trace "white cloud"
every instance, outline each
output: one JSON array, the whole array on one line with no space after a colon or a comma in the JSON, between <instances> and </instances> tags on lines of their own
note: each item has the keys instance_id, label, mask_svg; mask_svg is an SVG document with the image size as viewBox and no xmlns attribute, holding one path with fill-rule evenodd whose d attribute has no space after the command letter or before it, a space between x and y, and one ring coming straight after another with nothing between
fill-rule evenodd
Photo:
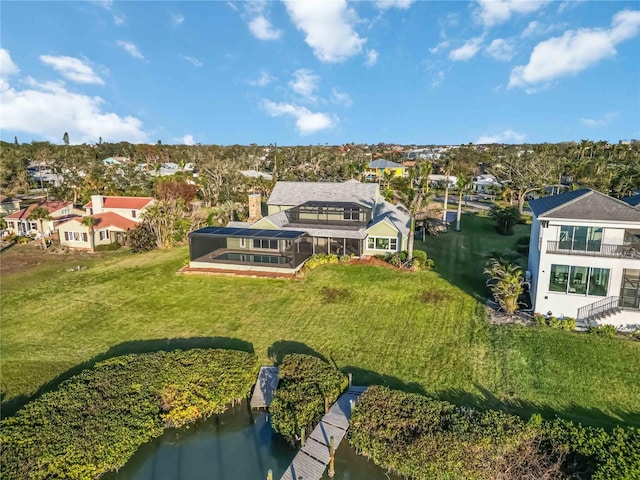
<instances>
[{"instance_id":1,"label":"white cloud","mask_svg":"<svg viewBox=\"0 0 640 480\"><path fill-rule=\"evenodd\" d=\"M330 63L337 63L342 62L353 56L361 53L366 40L358 35L353 26L358 20L355 11L347 6L346 0L330 0L307 2L292 0L285 0L286 8L291 19L297 28L305 33L305 40L320 61Z\"/></svg>"},{"instance_id":2,"label":"white cloud","mask_svg":"<svg viewBox=\"0 0 640 480\"><path fill-rule=\"evenodd\" d=\"M636 36L640 27L640 11L623 10L614 15L610 29L584 29L567 31L560 37L555 37L542 42L534 47L527 65L515 67L511 73L509 87L522 87L531 91L530 87L547 84L556 78L569 75L574 75L594 65L604 58L615 56L617 52L615 48L617 44Z\"/></svg>"},{"instance_id":3,"label":"white cloud","mask_svg":"<svg viewBox=\"0 0 640 480\"><path fill-rule=\"evenodd\" d=\"M69 91L63 83L51 82L40 83L29 77L25 81L27 88L19 90L6 84L2 91L3 129L19 131L37 135L54 142L59 141L62 132L67 131L73 143L94 143L100 137L106 140L115 142L124 141L139 143L147 141L147 135L142 129L142 121L132 116L122 117L115 113L103 111L105 102L101 97L85 95Z\"/></svg>"},{"instance_id":4,"label":"white cloud","mask_svg":"<svg viewBox=\"0 0 640 480\"><path fill-rule=\"evenodd\" d=\"M580 121L585 126L593 128L605 126L609 125L614 118L618 116L616 113L605 113L602 117L594 119L592 118L581 118Z\"/></svg>"},{"instance_id":5,"label":"white cloud","mask_svg":"<svg viewBox=\"0 0 640 480\"><path fill-rule=\"evenodd\" d=\"M532 13L546 6L551 0L478 0L478 8L476 12L476 19L482 24L488 27L503 23L507 21L515 14L523 14Z\"/></svg>"},{"instance_id":6,"label":"white cloud","mask_svg":"<svg viewBox=\"0 0 640 480\"><path fill-rule=\"evenodd\" d=\"M312 102L317 102L317 97L315 97L315 93L318 88L320 77L314 74L311 70L305 69L298 69L293 74L294 79L289 82L289 85L295 93L301 96L304 100Z\"/></svg>"},{"instance_id":7,"label":"white cloud","mask_svg":"<svg viewBox=\"0 0 640 480\"><path fill-rule=\"evenodd\" d=\"M194 145L195 143L193 135L189 134L187 134L182 137L182 144L185 145Z\"/></svg>"},{"instance_id":8,"label":"white cloud","mask_svg":"<svg viewBox=\"0 0 640 480\"><path fill-rule=\"evenodd\" d=\"M171 20L174 27L180 25L184 22L185 18L182 14L175 13L171 13Z\"/></svg>"},{"instance_id":9,"label":"white cloud","mask_svg":"<svg viewBox=\"0 0 640 480\"><path fill-rule=\"evenodd\" d=\"M0 78L6 78L11 75L17 74L19 71L19 69L12 60L9 53L6 49L0 48Z\"/></svg>"},{"instance_id":10,"label":"white cloud","mask_svg":"<svg viewBox=\"0 0 640 480\"><path fill-rule=\"evenodd\" d=\"M133 57L139 59L144 59L144 57L136 45L130 42L123 41L119 40L118 42L117 40L117 45L122 48Z\"/></svg>"},{"instance_id":11,"label":"white cloud","mask_svg":"<svg viewBox=\"0 0 640 480\"><path fill-rule=\"evenodd\" d=\"M376 7L382 10L390 9L391 8L408 9L416 0L376 0L375 3Z\"/></svg>"},{"instance_id":12,"label":"white cloud","mask_svg":"<svg viewBox=\"0 0 640 480\"><path fill-rule=\"evenodd\" d=\"M458 48L453 50L449 54L449 58L454 61L464 61L468 60L472 58L476 55L480 48L484 37L480 36L468 40L465 44Z\"/></svg>"},{"instance_id":13,"label":"white cloud","mask_svg":"<svg viewBox=\"0 0 640 480\"><path fill-rule=\"evenodd\" d=\"M116 26L120 26L124 24L126 19L127 18L123 15L114 15L113 19L114 23Z\"/></svg>"},{"instance_id":14,"label":"white cloud","mask_svg":"<svg viewBox=\"0 0 640 480\"><path fill-rule=\"evenodd\" d=\"M250 80L248 83L253 86L258 86L262 87L267 85L272 82L276 78L271 75L270 75L268 71L264 70L262 70L259 78L255 80Z\"/></svg>"},{"instance_id":15,"label":"white cloud","mask_svg":"<svg viewBox=\"0 0 640 480\"><path fill-rule=\"evenodd\" d=\"M202 61L195 57L191 56L184 56L183 54L182 58L190 63L196 67L201 67L205 64Z\"/></svg>"},{"instance_id":16,"label":"white cloud","mask_svg":"<svg viewBox=\"0 0 640 480\"><path fill-rule=\"evenodd\" d=\"M430 48L429 51L430 53L435 54L442 50L450 46L450 41L448 40L444 40L439 43L434 47Z\"/></svg>"},{"instance_id":17,"label":"white cloud","mask_svg":"<svg viewBox=\"0 0 640 480\"><path fill-rule=\"evenodd\" d=\"M518 144L523 143L526 135L510 130L505 131L496 135L482 136L476 140L475 144L488 144L509 143L513 143Z\"/></svg>"},{"instance_id":18,"label":"white cloud","mask_svg":"<svg viewBox=\"0 0 640 480\"><path fill-rule=\"evenodd\" d=\"M372 49L373 50L368 50L366 55L367 57L365 62L365 66L370 67L376 64L378 59L378 53L377 51Z\"/></svg>"},{"instance_id":19,"label":"white cloud","mask_svg":"<svg viewBox=\"0 0 640 480\"><path fill-rule=\"evenodd\" d=\"M95 0L91 2L105 9L110 11L112 9L113 5L113 0Z\"/></svg>"},{"instance_id":20,"label":"white cloud","mask_svg":"<svg viewBox=\"0 0 640 480\"><path fill-rule=\"evenodd\" d=\"M494 39L491 43L486 49L485 51L488 55L497 60L504 61L510 61L513 56L514 51L514 47L509 41L502 39Z\"/></svg>"},{"instance_id":21,"label":"white cloud","mask_svg":"<svg viewBox=\"0 0 640 480\"><path fill-rule=\"evenodd\" d=\"M333 127L337 121L336 118L325 113L313 112L304 107L292 104L280 103L276 103L268 100L264 100L261 105L269 115L273 117L288 116L295 118L296 122L296 128L301 135L306 135L310 134Z\"/></svg>"},{"instance_id":22,"label":"white cloud","mask_svg":"<svg viewBox=\"0 0 640 480\"><path fill-rule=\"evenodd\" d=\"M283 33L279 30L274 28L270 21L263 16L258 16L249 22L249 28L252 34L257 38L261 40L276 40L280 38Z\"/></svg>"},{"instance_id":23,"label":"white cloud","mask_svg":"<svg viewBox=\"0 0 640 480\"><path fill-rule=\"evenodd\" d=\"M229 7L235 11L239 10L238 9L238 8L233 2L229 1L228 0L227 4Z\"/></svg>"},{"instance_id":24,"label":"white cloud","mask_svg":"<svg viewBox=\"0 0 640 480\"><path fill-rule=\"evenodd\" d=\"M334 87L331 94L331 101L332 103L346 107L351 107L353 103L351 97L346 93L341 93Z\"/></svg>"},{"instance_id":25,"label":"white cloud","mask_svg":"<svg viewBox=\"0 0 640 480\"><path fill-rule=\"evenodd\" d=\"M529 37L538 34L543 28L542 24L540 22L536 21L531 21L528 25L526 29L522 32L521 36L524 37Z\"/></svg>"},{"instance_id":26,"label":"white cloud","mask_svg":"<svg viewBox=\"0 0 640 480\"><path fill-rule=\"evenodd\" d=\"M92 68L81 60L73 57L65 56L59 56L43 55L39 57L42 62L52 67L64 77L75 82L87 84L98 84L103 85L104 81L94 72Z\"/></svg>"},{"instance_id":27,"label":"white cloud","mask_svg":"<svg viewBox=\"0 0 640 480\"><path fill-rule=\"evenodd\" d=\"M440 86L444 80L445 76L444 71L440 70L434 78L431 83L431 87L435 88L436 87Z\"/></svg>"}]
</instances>

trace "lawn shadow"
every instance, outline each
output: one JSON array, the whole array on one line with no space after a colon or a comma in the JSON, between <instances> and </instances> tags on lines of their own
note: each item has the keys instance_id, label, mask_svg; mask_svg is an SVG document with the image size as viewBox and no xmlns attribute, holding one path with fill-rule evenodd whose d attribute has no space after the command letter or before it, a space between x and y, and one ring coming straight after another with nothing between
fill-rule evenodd
<instances>
[{"instance_id":1,"label":"lawn shadow","mask_svg":"<svg viewBox=\"0 0 640 480\"><path fill-rule=\"evenodd\" d=\"M170 338L147 340L136 340L125 342L112 346L105 352L99 354L87 361L75 366L43 385L32 395L21 395L4 401L5 395L3 391L1 406L1 417L5 418L13 415L27 403L38 398L43 394L56 389L64 381L86 369L93 368L96 363L115 357L130 354L151 353L161 351L167 351L186 350L199 348L204 349L225 349L242 351L253 354L254 348L252 343L231 337L191 337L187 338Z\"/></svg>"},{"instance_id":2,"label":"lawn shadow","mask_svg":"<svg viewBox=\"0 0 640 480\"><path fill-rule=\"evenodd\" d=\"M571 402L565 408L555 408L545 404L526 401L520 399L506 400L498 398L495 394L483 386L476 384L476 388L480 393L473 393L459 389L450 389L429 393L428 396L459 406L464 406L484 411L489 410L497 410L518 416L525 420L529 419L532 414L540 414L545 420L552 420L558 417L591 426L602 427L609 430L615 425L640 426L640 411L630 411L619 409L613 409L609 413L597 408L591 408Z\"/></svg>"},{"instance_id":3,"label":"lawn shadow","mask_svg":"<svg viewBox=\"0 0 640 480\"><path fill-rule=\"evenodd\" d=\"M285 356L291 354L303 354L316 357L328 363L330 362L325 356L303 343L295 341L281 340L276 342L268 348L267 352L269 359L271 359L275 365L280 365Z\"/></svg>"},{"instance_id":4,"label":"lawn shadow","mask_svg":"<svg viewBox=\"0 0 640 480\"><path fill-rule=\"evenodd\" d=\"M345 366L340 369L345 373L351 373L353 377L353 384L366 386L379 385L393 389L423 395L428 395L420 384L413 382L407 383L395 377L378 373L373 371L351 366Z\"/></svg>"}]
</instances>

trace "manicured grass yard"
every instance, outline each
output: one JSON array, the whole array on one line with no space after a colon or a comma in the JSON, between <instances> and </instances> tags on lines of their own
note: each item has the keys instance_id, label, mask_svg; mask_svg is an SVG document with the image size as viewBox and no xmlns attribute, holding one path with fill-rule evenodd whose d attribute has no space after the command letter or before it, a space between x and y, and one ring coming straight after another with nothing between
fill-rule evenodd
<instances>
[{"instance_id":1,"label":"manicured grass yard","mask_svg":"<svg viewBox=\"0 0 640 480\"><path fill-rule=\"evenodd\" d=\"M1 348L3 401L9 401L5 414L44 385L90 361L127 352L151 350L169 346L222 346L254 349L266 364L290 352L317 352L347 371L353 372L356 383L378 383L433 395L460 404L497 407L527 415L540 408L546 415L558 414L590 424L610 425L620 423L640 425L640 375L640 344L551 330L488 326L481 304L469 293L484 281L475 279L469 262L484 248L483 238L473 233L470 221L467 234L450 233L428 240L426 248L437 264L437 272L406 273L380 267L336 265L320 267L299 281L176 275L188 253L186 247L140 255L118 254L88 263L88 269L69 273L62 267L38 267L2 276L2 325ZM461 264L466 274L455 277L445 266ZM457 255L465 248L471 249L467 261ZM506 240L488 232L485 240ZM476 219L483 229L490 220ZM180 338L190 340L157 341Z\"/></svg>"}]
</instances>

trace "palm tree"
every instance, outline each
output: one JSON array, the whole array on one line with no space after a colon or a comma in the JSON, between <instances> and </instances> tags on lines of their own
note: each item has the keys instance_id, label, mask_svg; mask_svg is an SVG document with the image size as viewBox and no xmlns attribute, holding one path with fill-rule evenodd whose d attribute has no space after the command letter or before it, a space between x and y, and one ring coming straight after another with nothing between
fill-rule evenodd
<instances>
[{"instance_id":1,"label":"palm tree","mask_svg":"<svg viewBox=\"0 0 640 480\"><path fill-rule=\"evenodd\" d=\"M452 163L450 158L446 158L444 166L445 182L445 192L443 212L443 222L446 222L447 208L448 203L449 187L449 176L451 172Z\"/></svg>"},{"instance_id":2,"label":"palm tree","mask_svg":"<svg viewBox=\"0 0 640 480\"><path fill-rule=\"evenodd\" d=\"M484 270L484 274L489 276L487 283L491 290L495 300L508 315L513 315L518 308L518 299L523 291L523 282L522 271L520 267L514 264L504 264L494 258L487 263Z\"/></svg>"},{"instance_id":3,"label":"palm tree","mask_svg":"<svg viewBox=\"0 0 640 480\"><path fill-rule=\"evenodd\" d=\"M407 261L411 263L413 256L415 229L415 219L418 209L423 206L428 199L428 176L432 169L432 164L429 162L421 162L416 165L410 174L410 190L406 196L407 204L409 208L410 218L410 228L407 251L408 250Z\"/></svg>"},{"instance_id":4,"label":"palm tree","mask_svg":"<svg viewBox=\"0 0 640 480\"><path fill-rule=\"evenodd\" d=\"M90 246L90 251L93 253L95 250L94 226L96 225L97 221L94 217L86 216L82 218L81 224L88 227L88 231Z\"/></svg>"},{"instance_id":5,"label":"palm tree","mask_svg":"<svg viewBox=\"0 0 640 480\"><path fill-rule=\"evenodd\" d=\"M456 226L455 231L461 231L461 218L462 200L464 192L468 189L471 184L471 182L469 178L459 174L458 177L457 187L458 193L458 206L457 213Z\"/></svg>"},{"instance_id":6,"label":"palm tree","mask_svg":"<svg viewBox=\"0 0 640 480\"><path fill-rule=\"evenodd\" d=\"M46 243L44 231L44 221L48 221L52 219L47 208L43 206L39 206L34 208L29 216L29 220L34 220L38 221L39 228L41 236L42 245L43 249L46 249Z\"/></svg>"}]
</instances>

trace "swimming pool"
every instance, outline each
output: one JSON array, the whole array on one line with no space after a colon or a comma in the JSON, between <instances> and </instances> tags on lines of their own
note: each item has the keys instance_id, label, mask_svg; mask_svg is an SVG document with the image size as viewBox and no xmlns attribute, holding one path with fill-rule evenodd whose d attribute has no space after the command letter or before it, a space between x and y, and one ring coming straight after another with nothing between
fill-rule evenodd
<instances>
[{"instance_id":1,"label":"swimming pool","mask_svg":"<svg viewBox=\"0 0 640 480\"><path fill-rule=\"evenodd\" d=\"M258 254L249 254L233 252L224 252L213 259L218 260L229 261L243 263L255 263L277 265L285 265L290 263L292 259L280 255Z\"/></svg>"}]
</instances>

